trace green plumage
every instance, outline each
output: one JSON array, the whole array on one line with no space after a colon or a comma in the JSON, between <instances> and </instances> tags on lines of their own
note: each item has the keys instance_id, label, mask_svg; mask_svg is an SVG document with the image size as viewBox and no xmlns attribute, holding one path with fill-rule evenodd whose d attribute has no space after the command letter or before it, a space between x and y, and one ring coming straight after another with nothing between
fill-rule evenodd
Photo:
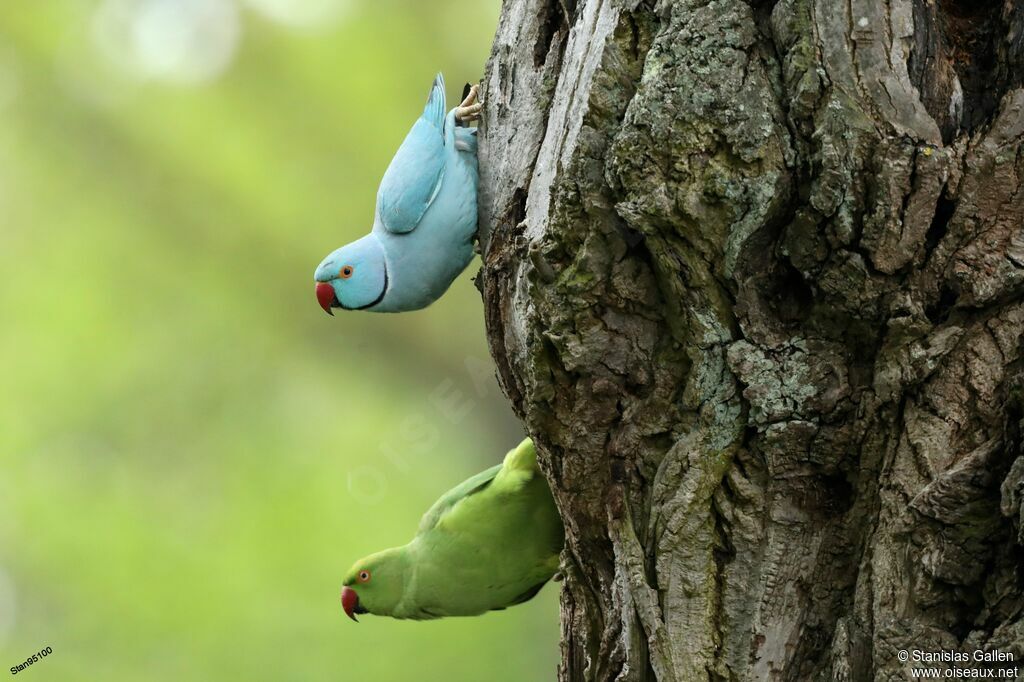
<instances>
[{"instance_id":1,"label":"green plumage","mask_svg":"<svg viewBox=\"0 0 1024 682\"><path fill-rule=\"evenodd\" d=\"M382 551L357 562L344 580L345 590L358 594L356 612L410 619L426 619L450 616L471 616L517 604L532 598L557 571L563 540L563 527L545 478L538 469L533 445L529 438L507 454L503 463L468 479L442 496L424 515L414 539L405 546Z\"/></svg>"}]
</instances>

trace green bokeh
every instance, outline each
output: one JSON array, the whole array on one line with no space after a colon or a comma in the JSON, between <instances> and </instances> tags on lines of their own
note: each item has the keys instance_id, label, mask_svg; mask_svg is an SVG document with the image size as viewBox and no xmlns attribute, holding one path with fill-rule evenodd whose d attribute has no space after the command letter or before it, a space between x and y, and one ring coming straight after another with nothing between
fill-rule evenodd
<instances>
[{"instance_id":1,"label":"green bokeh","mask_svg":"<svg viewBox=\"0 0 1024 682\"><path fill-rule=\"evenodd\" d=\"M111 16L130 27L132 13L162 0L0 2L0 553L0 671L48 645L54 653L21 675L36 680L543 680L553 678L557 655L557 588L549 586L529 604L482 617L413 624L366 616L359 626L345 619L338 603L339 579L356 558L408 540L421 514L445 489L497 461L522 435L496 385L484 338L480 302L467 273L430 310L398 316L359 314L324 315L315 302L310 273L327 252L369 230L378 178L421 108L434 71L445 71L452 101L465 81L480 77L499 9L497 1L345 0L341 15L299 27L278 22L242 0L217 0L237 10L237 47L227 67L217 75L186 83L140 69L134 33L110 31Z\"/></svg>"}]
</instances>

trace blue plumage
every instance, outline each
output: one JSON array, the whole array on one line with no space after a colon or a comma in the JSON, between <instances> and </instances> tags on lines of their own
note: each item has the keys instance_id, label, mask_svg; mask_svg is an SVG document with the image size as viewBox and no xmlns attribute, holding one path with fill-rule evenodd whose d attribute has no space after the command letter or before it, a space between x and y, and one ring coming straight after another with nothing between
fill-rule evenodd
<instances>
[{"instance_id":1,"label":"blue plumage","mask_svg":"<svg viewBox=\"0 0 1024 682\"><path fill-rule=\"evenodd\" d=\"M476 129L456 125L456 114L461 111L469 121L481 108L474 104L475 90L461 107L445 114L444 80L440 73L434 81L424 112L411 129L385 173L378 192L374 225L370 234L329 254L315 271L318 301L329 312L335 307L383 312L400 312L423 308L439 298L473 258L472 240L477 227L477 186Z\"/></svg>"}]
</instances>

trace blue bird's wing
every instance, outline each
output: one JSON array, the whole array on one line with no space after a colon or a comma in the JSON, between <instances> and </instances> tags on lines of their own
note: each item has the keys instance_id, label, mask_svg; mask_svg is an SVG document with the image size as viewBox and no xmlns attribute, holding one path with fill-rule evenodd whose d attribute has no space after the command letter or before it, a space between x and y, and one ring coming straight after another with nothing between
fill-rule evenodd
<instances>
[{"instance_id":1,"label":"blue bird's wing","mask_svg":"<svg viewBox=\"0 0 1024 682\"><path fill-rule=\"evenodd\" d=\"M445 98L443 77L439 74L435 79L424 112L413 126L385 173L378 192L377 208L380 219L387 230L396 233L410 232L417 226L439 191L443 177L445 161L444 145Z\"/></svg>"}]
</instances>

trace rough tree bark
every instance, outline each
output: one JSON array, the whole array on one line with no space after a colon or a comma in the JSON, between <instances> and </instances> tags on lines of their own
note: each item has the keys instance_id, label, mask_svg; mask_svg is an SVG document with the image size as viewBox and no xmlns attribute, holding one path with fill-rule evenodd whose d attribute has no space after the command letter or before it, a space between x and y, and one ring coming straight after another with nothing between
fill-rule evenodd
<instances>
[{"instance_id":1,"label":"rough tree bark","mask_svg":"<svg viewBox=\"0 0 1024 682\"><path fill-rule=\"evenodd\" d=\"M1005 0L676 0L505 0L485 83L487 117L481 132L483 292L489 339L504 390L538 444L567 529L560 680L903 680L909 675L898 651L999 649L1024 656L1024 453L1022 449L1024 293L1024 4Z\"/></svg>"}]
</instances>

